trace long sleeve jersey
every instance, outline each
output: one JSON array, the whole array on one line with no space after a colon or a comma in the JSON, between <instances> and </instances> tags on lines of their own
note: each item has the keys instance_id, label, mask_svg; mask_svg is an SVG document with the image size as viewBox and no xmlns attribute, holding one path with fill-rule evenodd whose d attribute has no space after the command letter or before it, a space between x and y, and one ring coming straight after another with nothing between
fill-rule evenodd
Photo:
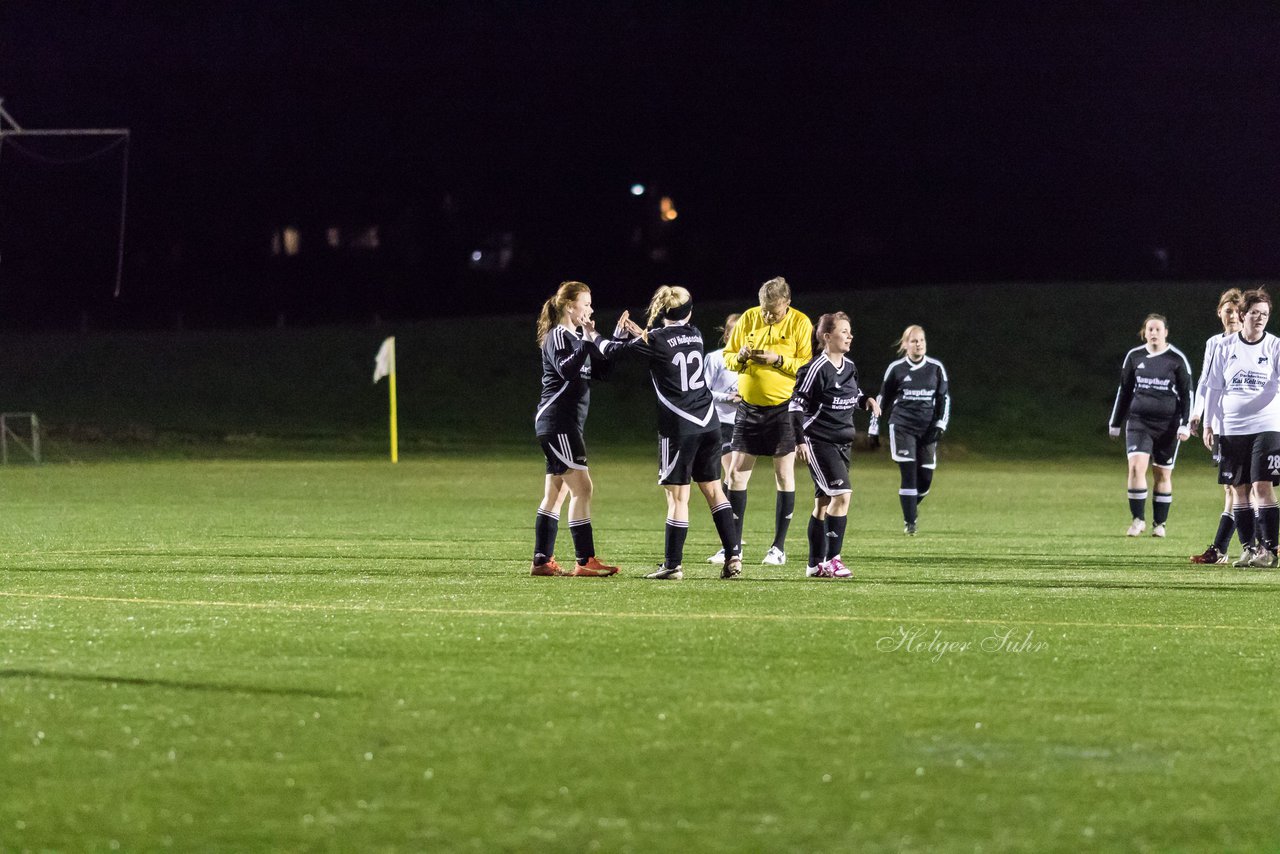
<instances>
[{"instance_id":1,"label":"long sleeve jersey","mask_svg":"<svg viewBox=\"0 0 1280 854\"><path fill-rule=\"evenodd\" d=\"M797 442L804 442L813 439L836 444L852 443L856 433L853 418L854 409L867 407L868 396L859 389L857 369L853 361L846 356L837 367L824 351L800 369L788 410L795 426Z\"/></svg>"},{"instance_id":2,"label":"long sleeve jersey","mask_svg":"<svg viewBox=\"0 0 1280 854\"><path fill-rule=\"evenodd\" d=\"M782 319L774 324L766 324L759 305L743 312L734 328L724 352L726 366L739 374L739 394L745 402L758 406L772 406L784 403L791 397L798 371L812 359L813 324L808 317L791 306ZM759 364L750 360L738 361L738 353L745 344L752 350L767 350L783 356L783 364L779 366Z\"/></svg>"},{"instance_id":3,"label":"long sleeve jersey","mask_svg":"<svg viewBox=\"0 0 1280 854\"><path fill-rule=\"evenodd\" d=\"M589 406L591 379L604 379L607 374L607 355L594 344L585 340L579 332L558 325L548 332L542 344L542 386L540 400L535 415L535 430L538 435L584 429Z\"/></svg>"},{"instance_id":4,"label":"long sleeve jersey","mask_svg":"<svg viewBox=\"0 0 1280 854\"><path fill-rule=\"evenodd\" d=\"M947 371L939 360L926 356L916 363L906 356L890 364L885 372L878 401L881 411L880 417L872 416L868 435L879 436L881 420L920 437L933 427L945 431L949 425L951 401Z\"/></svg>"},{"instance_id":5,"label":"long sleeve jersey","mask_svg":"<svg viewBox=\"0 0 1280 854\"><path fill-rule=\"evenodd\" d=\"M1246 435L1263 432L1280 431L1280 339L1265 332L1257 342L1247 342L1241 333L1229 336L1218 346L1213 355L1207 387L1206 416L1213 423L1221 423L1220 435L1229 436Z\"/></svg>"},{"instance_id":6,"label":"long sleeve jersey","mask_svg":"<svg viewBox=\"0 0 1280 854\"><path fill-rule=\"evenodd\" d=\"M716 349L706 353L705 361L707 382L713 396L719 423L730 424L734 423L736 416L736 403L731 400L738 395L739 373L729 370L725 362L724 350Z\"/></svg>"},{"instance_id":7,"label":"long sleeve jersey","mask_svg":"<svg viewBox=\"0 0 1280 854\"><path fill-rule=\"evenodd\" d=\"M1202 369L1196 389L1191 416L1192 420L1201 419L1206 415L1206 399L1213 356L1219 346L1225 343L1232 336L1225 333L1221 333L1210 337L1206 340L1202 365ZM1210 426L1214 433L1221 433L1221 421L1216 423L1211 421Z\"/></svg>"},{"instance_id":8,"label":"long sleeve jersey","mask_svg":"<svg viewBox=\"0 0 1280 854\"><path fill-rule=\"evenodd\" d=\"M1121 427L1130 416L1150 422L1171 421L1180 428L1189 425L1192 404L1192 376L1189 362L1182 352L1171 345L1158 354L1152 354L1144 344L1129 351L1122 365L1121 378L1109 422L1110 427Z\"/></svg>"},{"instance_id":9,"label":"long sleeve jersey","mask_svg":"<svg viewBox=\"0 0 1280 854\"><path fill-rule=\"evenodd\" d=\"M658 431L661 436L673 439L719 430L719 422L715 415L714 400L706 378L702 334L696 327L684 322L649 329L645 338L630 338L620 342L621 351L638 354L646 359L651 381L656 394Z\"/></svg>"}]
</instances>

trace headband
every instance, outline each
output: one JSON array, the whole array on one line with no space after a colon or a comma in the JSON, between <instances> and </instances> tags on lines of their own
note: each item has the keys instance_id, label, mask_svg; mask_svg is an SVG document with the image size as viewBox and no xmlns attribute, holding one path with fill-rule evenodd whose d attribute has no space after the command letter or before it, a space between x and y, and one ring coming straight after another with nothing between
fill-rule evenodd
<instances>
[{"instance_id":1,"label":"headband","mask_svg":"<svg viewBox=\"0 0 1280 854\"><path fill-rule=\"evenodd\" d=\"M674 321L678 321L686 319L690 316L692 307L692 301L690 300L682 304L667 309L663 311L662 316L666 319Z\"/></svg>"}]
</instances>

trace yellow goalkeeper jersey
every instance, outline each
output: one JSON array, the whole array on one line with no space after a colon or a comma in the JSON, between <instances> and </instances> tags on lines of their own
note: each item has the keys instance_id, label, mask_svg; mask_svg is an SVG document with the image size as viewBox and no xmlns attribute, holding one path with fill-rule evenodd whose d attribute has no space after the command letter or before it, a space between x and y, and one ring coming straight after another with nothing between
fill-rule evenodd
<instances>
[{"instance_id":1,"label":"yellow goalkeeper jersey","mask_svg":"<svg viewBox=\"0 0 1280 854\"><path fill-rule=\"evenodd\" d=\"M729 369L739 373L738 393L745 402L758 406L771 406L787 402L792 395L797 372L812 359L813 324L807 316L790 306L783 318L776 324L765 324L761 307L755 306L744 312L735 326L725 349L725 361ZM741 363L736 356L744 345L754 350L766 350L783 356L783 363L779 366L761 364L748 360Z\"/></svg>"}]
</instances>

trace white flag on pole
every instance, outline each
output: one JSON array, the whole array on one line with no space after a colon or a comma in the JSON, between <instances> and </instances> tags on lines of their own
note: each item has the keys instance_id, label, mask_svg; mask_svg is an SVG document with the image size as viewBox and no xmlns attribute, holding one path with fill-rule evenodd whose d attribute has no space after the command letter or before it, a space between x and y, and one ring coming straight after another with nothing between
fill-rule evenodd
<instances>
[{"instance_id":1,"label":"white flag on pole","mask_svg":"<svg viewBox=\"0 0 1280 854\"><path fill-rule=\"evenodd\" d=\"M373 375L374 384L380 379L388 376L392 373L394 360L394 337L388 337L381 345L375 358L375 367Z\"/></svg>"}]
</instances>

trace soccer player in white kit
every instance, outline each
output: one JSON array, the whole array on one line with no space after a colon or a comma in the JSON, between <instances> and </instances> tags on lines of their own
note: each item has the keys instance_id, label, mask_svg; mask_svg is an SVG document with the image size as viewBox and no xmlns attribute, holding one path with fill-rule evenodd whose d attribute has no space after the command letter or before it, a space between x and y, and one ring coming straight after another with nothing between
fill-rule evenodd
<instances>
[{"instance_id":1,"label":"soccer player in white kit","mask_svg":"<svg viewBox=\"0 0 1280 854\"><path fill-rule=\"evenodd\" d=\"M1241 291L1237 288L1230 288L1222 293L1218 301L1217 315L1223 327L1223 332L1212 336L1206 341L1199 384L1189 426L1192 432L1198 434L1204 415L1209 373L1214 353L1220 345L1238 333L1241 327L1239 305ZM1227 564L1231 537L1235 531L1232 489L1224 485L1225 505L1219 519L1217 532L1213 541L1204 552L1190 557L1190 562L1197 564ZM1216 463L1220 459L1220 450L1215 444L1208 447ZM1216 433L1221 431L1221 423L1212 425Z\"/></svg>"},{"instance_id":2,"label":"soccer player in white kit","mask_svg":"<svg viewBox=\"0 0 1280 854\"><path fill-rule=\"evenodd\" d=\"M1218 479L1232 488L1234 517L1241 541L1247 544L1234 566L1271 570L1277 566L1277 541L1280 536L1280 513L1273 483L1280 473L1280 340L1265 331L1272 308L1271 298L1262 287L1245 292L1241 300L1242 331L1218 346L1210 368L1203 439L1208 447L1213 445L1215 419L1221 419L1221 456Z\"/></svg>"}]
</instances>

